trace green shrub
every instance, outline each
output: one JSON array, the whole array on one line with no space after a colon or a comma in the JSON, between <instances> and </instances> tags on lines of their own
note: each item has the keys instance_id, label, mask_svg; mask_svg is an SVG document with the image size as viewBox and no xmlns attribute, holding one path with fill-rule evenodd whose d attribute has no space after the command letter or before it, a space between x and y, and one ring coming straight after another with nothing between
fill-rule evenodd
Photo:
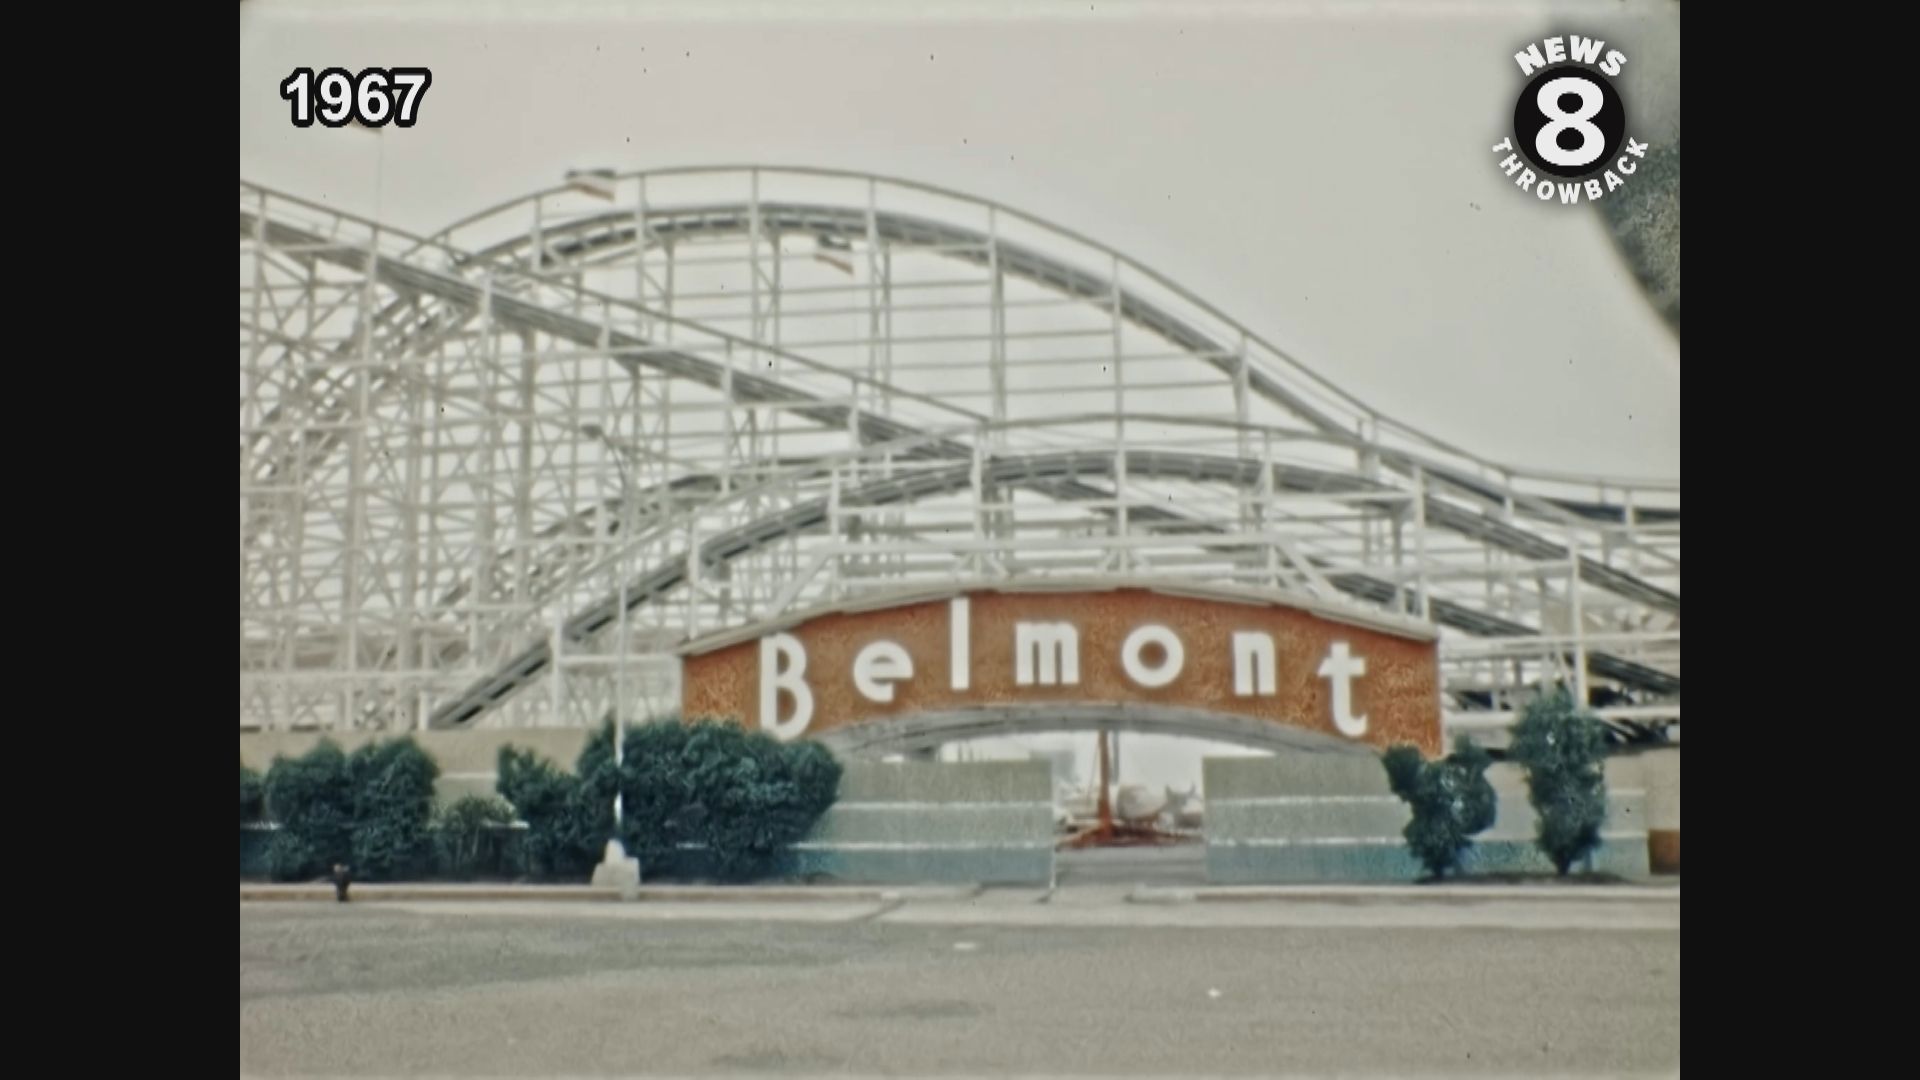
<instances>
[{"instance_id":1,"label":"green shrub","mask_svg":"<svg viewBox=\"0 0 1920 1080\"><path fill-rule=\"evenodd\" d=\"M766 874L786 848L806 834L835 797L842 768L826 749L810 742L784 744L765 734L723 721L684 723L668 718L628 728L621 765L614 765L614 725L606 723L585 744L571 776L531 754L507 746L501 751L498 790L529 825L528 852L544 874L580 877L598 863L613 829L612 810L616 789L622 797L621 843L647 867L670 864L681 857L683 843L703 847L716 874L736 881Z\"/></svg>"},{"instance_id":2,"label":"green shrub","mask_svg":"<svg viewBox=\"0 0 1920 1080\"><path fill-rule=\"evenodd\" d=\"M260 821L264 813L264 785L261 776L242 762L240 766L240 824L244 825Z\"/></svg>"},{"instance_id":3,"label":"green shrub","mask_svg":"<svg viewBox=\"0 0 1920 1080\"><path fill-rule=\"evenodd\" d=\"M697 722L686 726L687 737L680 756L687 801L676 810L674 832L706 847L715 871L724 879L745 879L765 875L789 846L802 838L835 799L842 767L823 746L810 742L782 743L767 734L724 722ZM629 750L629 763L637 757Z\"/></svg>"},{"instance_id":4,"label":"green shrub","mask_svg":"<svg viewBox=\"0 0 1920 1080\"><path fill-rule=\"evenodd\" d=\"M272 875L280 880L309 879L324 874L336 863L348 864L358 879L400 878L416 870L427 852L427 832L438 769L429 755L409 738L362 746L349 756L328 739L298 758L276 757L265 778L266 813L281 826L267 850Z\"/></svg>"},{"instance_id":5,"label":"green shrub","mask_svg":"<svg viewBox=\"0 0 1920 1080\"><path fill-rule=\"evenodd\" d=\"M580 777L563 771L533 752L503 745L498 756L496 789L512 806L519 818L527 823L526 852L533 873L548 877L583 877L599 862L612 828L612 796L599 800Z\"/></svg>"},{"instance_id":6,"label":"green shrub","mask_svg":"<svg viewBox=\"0 0 1920 1080\"><path fill-rule=\"evenodd\" d=\"M1529 703L1514 728L1508 755L1525 769L1530 801L1538 817L1537 843L1562 876L1599 846L1606 809L1604 772L1605 730L1598 718L1577 706L1571 694L1563 687Z\"/></svg>"},{"instance_id":7,"label":"green shrub","mask_svg":"<svg viewBox=\"0 0 1920 1080\"><path fill-rule=\"evenodd\" d=\"M1403 833L1411 852L1436 879L1457 868L1474 835L1492 826L1498 798L1485 774L1493 759L1462 735L1449 756L1438 762L1427 762L1414 746L1395 746L1382 757L1392 791L1411 807L1412 817Z\"/></svg>"},{"instance_id":8,"label":"green shrub","mask_svg":"<svg viewBox=\"0 0 1920 1080\"><path fill-rule=\"evenodd\" d=\"M447 875L463 878L516 876L518 869L511 864L508 827L515 821L514 809L504 800L495 797L465 796L443 810L436 823L440 867Z\"/></svg>"},{"instance_id":9,"label":"green shrub","mask_svg":"<svg viewBox=\"0 0 1920 1080\"><path fill-rule=\"evenodd\" d=\"M686 754L690 728L678 722L655 722L635 726L627 732L624 763L620 772L622 800L622 841L629 853L638 857L644 867L669 863L679 855L678 844L693 840L685 810L698 803L693 786L692 762ZM583 765L602 765L602 754L610 756L612 732L604 729L583 754Z\"/></svg>"},{"instance_id":10,"label":"green shrub","mask_svg":"<svg viewBox=\"0 0 1920 1080\"><path fill-rule=\"evenodd\" d=\"M313 879L324 868L339 860L329 858L316 846L302 835L283 827L272 834L266 853L267 870L273 879L281 881Z\"/></svg>"},{"instance_id":11,"label":"green shrub","mask_svg":"<svg viewBox=\"0 0 1920 1080\"><path fill-rule=\"evenodd\" d=\"M334 862L350 862L352 852L354 800L346 755L330 740L324 740L299 758L275 757L264 782L268 815L281 826L269 848L268 858L273 877L282 880L311 878L325 872Z\"/></svg>"},{"instance_id":12,"label":"green shrub","mask_svg":"<svg viewBox=\"0 0 1920 1080\"><path fill-rule=\"evenodd\" d=\"M351 855L349 862L357 879L388 880L407 877L421 869L430 854L428 826L434 811L434 786L440 771L430 755L409 737L363 745L348 757L348 778L353 795Z\"/></svg>"}]
</instances>

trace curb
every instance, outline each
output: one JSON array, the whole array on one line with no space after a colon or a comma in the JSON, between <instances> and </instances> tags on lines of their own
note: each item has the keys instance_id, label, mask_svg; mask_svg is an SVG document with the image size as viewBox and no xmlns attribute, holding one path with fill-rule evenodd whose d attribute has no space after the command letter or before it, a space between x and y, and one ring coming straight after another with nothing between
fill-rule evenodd
<instances>
[{"instance_id":1,"label":"curb","mask_svg":"<svg viewBox=\"0 0 1920 1080\"><path fill-rule=\"evenodd\" d=\"M882 887L820 886L643 886L637 889L583 885L392 885L371 883L352 886L349 903L446 901L724 903L871 903L898 906L915 901L964 901L983 894L983 885ZM1126 903L1171 905L1175 904L1294 901L1422 901L1450 903L1508 899L1680 903L1679 886L1374 885L1331 886L1309 885L1174 887L1142 885L1124 893ZM240 902L338 902L330 884L241 884ZM1037 902L1054 901L1056 889Z\"/></svg>"},{"instance_id":2,"label":"curb","mask_svg":"<svg viewBox=\"0 0 1920 1080\"><path fill-rule=\"evenodd\" d=\"M554 886L535 889L526 888L472 889L456 891L429 887L354 885L349 890L350 902L408 901L419 900L516 900L619 901L620 889L610 888ZM337 902L332 886L294 885L241 885L240 902Z\"/></svg>"},{"instance_id":3,"label":"curb","mask_svg":"<svg viewBox=\"0 0 1920 1080\"><path fill-rule=\"evenodd\" d=\"M1365 886L1277 885L1273 886L1221 886L1193 889L1138 889L1128 898L1136 902L1219 902L1340 900L1345 901L1387 900L1420 900L1442 902L1507 899L1632 902L1663 901L1679 903L1681 895L1679 887L1608 885L1591 886L1469 885L1441 885L1419 886L1391 885Z\"/></svg>"},{"instance_id":4,"label":"curb","mask_svg":"<svg viewBox=\"0 0 1920 1080\"><path fill-rule=\"evenodd\" d=\"M777 902L901 903L918 899L963 899L978 894L980 886L890 888L831 886L642 886L637 889L586 885L514 885L492 886L433 885L390 885L369 883L351 886L348 902L487 901L682 902ZM338 902L331 884L242 884L240 888L240 902Z\"/></svg>"}]
</instances>

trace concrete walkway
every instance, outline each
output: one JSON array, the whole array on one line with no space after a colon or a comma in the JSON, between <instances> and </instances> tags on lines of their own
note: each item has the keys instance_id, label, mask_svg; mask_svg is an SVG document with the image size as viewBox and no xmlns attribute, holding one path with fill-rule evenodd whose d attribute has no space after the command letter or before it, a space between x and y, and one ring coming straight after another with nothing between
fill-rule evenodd
<instances>
[{"instance_id":1,"label":"concrete walkway","mask_svg":"<svg viewBox=\"0 0 1920 1080\"><path fill-rule=\"evenodd\" d=\"M1121 899L1130 902L1156 904L1331 900L1458 901L1498 899L1565 900L1679 901L1680 881L1676 878L1629 884L1509 884L1454 882L1423 885L1335 885L1207 886L1105 883L1077 884L1063 882L1055 888L966 885L641 885L631 902L738 903L867 903L945 901L983 897L994 903ZM578 885L468 883L364 884L350 886L350 902L364 903L404 901L619 902L622 894L615 888ZM241 902L337 902L333 886L322 883L240 883Z\"/></svg>"},{"instance_id":2,"label":"concrete walkway","mask_svg":"<svg viewBox=\"0 0 1920 1080\"><path fill-rule=\"evenodd\" d=\"M614 921L640 923L872 923L954 927L1375 928L1679 931L1681 905L1678 887L1497 885L1232 887L1188 889L1147 886L1091 885L1054 888L768 886L760 887L647 886L636 899L623 902L617 890L575 886L365 886L354 886L347 909L394 911L433 917ZM242 886L243 910L296 902L339 907L330 887L306 885Z\"/></svg>"},{"instance_id":3,"label":"concrete walkway","mask_svg":"<svg viewBox=\"0 0 1920 1080\"><path fill-rule=\"evenodd\" d=\"M632 900L719 903L877 902L908 897L929 898L972 895L982 888L976 885L937 886L910 886L752 885L748 886L642 885ZM553 902L576 901L619 902L623 896L617 888L586 885L428 883L410 884L354 883L349 890L350 902L433 901L470 901ZM332 885L321 883L270 884L241 882L241 902L298 901L338 902Z\"/></svg>"}]
</instances>

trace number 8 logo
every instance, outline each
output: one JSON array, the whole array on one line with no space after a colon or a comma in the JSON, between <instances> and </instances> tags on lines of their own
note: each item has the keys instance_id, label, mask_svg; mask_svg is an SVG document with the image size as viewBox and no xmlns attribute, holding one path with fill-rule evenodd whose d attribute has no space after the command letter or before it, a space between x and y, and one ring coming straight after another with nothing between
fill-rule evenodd
<instances>
[{"instance_id":1,"label":"number 8 logo","mask_svg":"<svg viewBox=\"0 0 1920 1080\"><path fill-rule=\"evenodd\" d=\"M1599 128L1589 122L1600 113L1605 103L1600 87L1584 79L1563 77L1548 81L1537 94L1536 105L1549 121L1536 138L1535 150L1542 160L1562 167L1578 169L1592 165L1604 154L1606 140ZM1580 134L1580 145L1574 150L1563 150L1558 141L1559 134L1571 130ZM1581 100L1579 110L1574 113L1563 113L1558 104L1564 95L1575 95Z\"/></svg>"},{"instance_id":2,"label":"number 8 logo","mask_svg":"<svg viewBox=\"0 0 1920 1080\"><path fill-rule=\"evenodd\" d=\"M1524 89L1514 105L1514 142L1536 171L1562 179L1576 179L1588 173L1614 154L1624 139L1626 120L1623 104L1613 86L1597 74L1575 68L1563 67L1539 73Z\"/></svg>"}]
</instances>

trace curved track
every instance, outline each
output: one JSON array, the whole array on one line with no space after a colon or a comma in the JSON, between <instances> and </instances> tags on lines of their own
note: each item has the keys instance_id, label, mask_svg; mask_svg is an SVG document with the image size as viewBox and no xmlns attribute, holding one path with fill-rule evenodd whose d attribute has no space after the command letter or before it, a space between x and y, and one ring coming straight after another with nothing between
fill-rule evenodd
<instances>
[{"instance_id":1,"label":"curved track","mask_svg":"<svg viewBox=\"0 0 1920 1080\"><path fill-rule=\"evenodd\" d=\"M1015 243L940 222L902 214L818 205L762 203L677 208L648 215L644 229L648 245L670 244L680 240L746 235L756 228L769 232L862 239L870 234L888 242L941 250L946 256L980 265L996 264L1000 270L1106 310L1117 310L1122 319L1155 333L1232 380L1239 369L1235 351L1158 306L1116 286L1114 282ZM527 233L474 254L476 262L506 265L525 273L540 274L554 264L570 267L633 251L643 230L628 213L608 213L575 220L541 234L545 253L537 265L528 254L536 239ZM1364 444L1347 419L1335 417L1264 370L1248 369L1248 388L1311 424L1317 430L1355 445ZM1550 506L1594 520L1621 521L1626 508L1596 501L1558 498L1542 500ZM1432 464L1434 474L1488 499L1501 499L1503 491L1464 472ZM1647 522L1678 522L1678 508L1651 508L1640 517ZM1533 500L1524 500L1521 512L1539 512ZM1421 435L1422 442L1442 445Z\"/></svg>"},{"instance_id":2,"label":"curved track","mask_svg":"<svg viewBox=\"0 0 1920 1080\"><path fill-rule=\"evenodd\" d=\"M242 621L243 722L305 696L336 723L474 723L555 669L631 667L633 626L666 644L713 624L900 580L1054 572L1038 549L1077 569L1154 566L1169 576L1245 581L1422 614L1485 644L1441 646L1450 688L1463 707L1499 706L1507 689L1562 671L1637 694L1621 718L1656 727L1678 721L1678 486L1539 475L1490 464L1374 413L1150 270L1035 219L977 201L954 216L877 204L878 178L793 170L794 179L865 186L866 205L761 196L779 170L752 170L752 198L649 203L647 186L708 175L638 174L635 210L554 209L564 190L530 195L425 240L243 184ZM1092 363L1030 354L1055 342L1097 341L1109 353L1111 390L1086 377ZM1194 371L1165 391L1119 372L1180 369ZM1066 368L1082 381L1050 392L1027 373ZM562 722L572 698L550 686L547 722ZM1110 392L1109 412L1069 408ZM1028 331L1013 325L1034 313L1052 321ZM965 544L952 541L954 518L970 522ZM953 193L897 184L910 197ZM938 333L898 332L921 319ZM986 229L961 219L984 208Z\"/></svg>"}]
</instances>

